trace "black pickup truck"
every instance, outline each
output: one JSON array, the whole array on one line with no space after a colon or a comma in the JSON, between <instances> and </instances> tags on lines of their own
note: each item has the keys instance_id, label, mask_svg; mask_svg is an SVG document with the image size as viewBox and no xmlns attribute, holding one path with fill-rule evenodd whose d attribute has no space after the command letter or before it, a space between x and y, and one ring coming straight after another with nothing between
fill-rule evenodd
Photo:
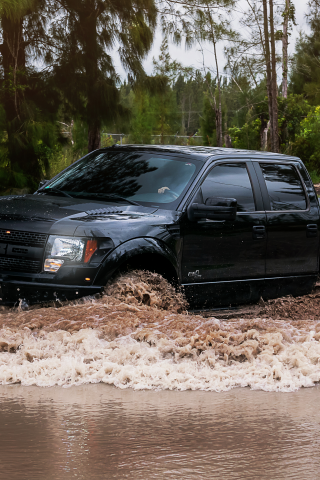
<instances>
[{"instance_id":1,"label":"black pickup truck","mask_svg":"<svg viewBox=\"0 0 320 480\"><path fill-rule=\"evenodd\" d=\"M0 197L0 303L13 304L24 298L30 303L56 299L70 299L101 292L109 279L119 271L129 269L144 269L158 272L177 285L183 285L188 299L194 307L226 306L289 294L297 295L309 292L317 280L319 269L319 230L320 218L319 202L307 170L298 158L261 152L203 147L190 147L127 145L97 150L80 159L51 180L44 182L35 194Z\"/></svg>"}]
</instances>

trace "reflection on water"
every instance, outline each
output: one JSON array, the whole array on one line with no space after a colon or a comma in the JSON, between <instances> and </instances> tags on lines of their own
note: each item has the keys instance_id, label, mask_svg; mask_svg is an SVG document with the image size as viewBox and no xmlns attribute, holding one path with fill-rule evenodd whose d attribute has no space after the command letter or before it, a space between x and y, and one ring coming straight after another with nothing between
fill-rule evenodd
<instances>
[{"instance_id":1,"label":"reflection on water","mask_svg":"<svg viewBox=\"0 0 320 480\"><path fill-rule=\"evenodd\" d=\"M319 443L320 431L319 387L303 389L293 393L269 393L242 388L223 393L151 391L122 390L100 384L66 388L55 388L42 389L36 387L0 386L0 479L95 479L124 478L137 479L170 478L196 479L203 478L232 479L314 479L320 477Z\"/></svg>"}]
</instances>

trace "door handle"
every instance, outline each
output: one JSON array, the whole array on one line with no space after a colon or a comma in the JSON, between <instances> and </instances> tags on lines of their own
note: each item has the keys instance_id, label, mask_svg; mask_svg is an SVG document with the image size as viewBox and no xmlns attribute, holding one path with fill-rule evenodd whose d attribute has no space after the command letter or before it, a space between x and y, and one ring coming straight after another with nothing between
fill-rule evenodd
<instances>
[{"instance_id":1,"label":"door handle","mask_svg":"<svg viewBox=\"0 0 320 480\"><path fill-rule=\"evenodd\" d=\"M318 235L318 228L317 224L308 224L306 228L306 234L307 238L311 238L319 236Z\"/></svg>"},{"instance_id":2,"label":"door handle","mask_svg":"<svg viewBox=\"0 0 320 480\"><path fill-rule=\"evenodd\" d=\"M258 239L256 240L263 239L266 237L266 231L265 226L253 226L253 239Z\"/></svg>"}]
</instances>

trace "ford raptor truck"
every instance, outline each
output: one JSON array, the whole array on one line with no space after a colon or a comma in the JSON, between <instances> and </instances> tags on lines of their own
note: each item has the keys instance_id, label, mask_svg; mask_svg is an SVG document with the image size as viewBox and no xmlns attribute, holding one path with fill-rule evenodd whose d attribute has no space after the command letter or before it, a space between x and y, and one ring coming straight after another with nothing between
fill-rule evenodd
<instances>
[{"instance_id":1,"label":"ford raptor truck","mask_svg":"<svg viewBox=\"0 0 320 480\"><path fill-rule=\"evenodd\" d=\"M80 159L50 180L42 182L35 194L0 197L0 303L11 305L25 299L29 304L43 301L73 299L102 292L107 282L119 272L131 269L142 269L159 273L178 286L182 286L189 302L195 307L218 307L247 303L288 294L301 295L311 291L319 273L319 203L311 180L301 159L279 154L220 148L167 146L125 145L96 150Z\"/></svg>"}]
</instances>

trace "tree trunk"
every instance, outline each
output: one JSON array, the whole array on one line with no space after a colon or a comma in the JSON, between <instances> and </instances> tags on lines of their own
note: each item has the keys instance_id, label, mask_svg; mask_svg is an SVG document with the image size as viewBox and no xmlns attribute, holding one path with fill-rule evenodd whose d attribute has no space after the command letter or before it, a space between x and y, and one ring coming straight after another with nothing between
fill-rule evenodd
<instances>
[{"instance_id":1,"label":"tree trunk","mask_svg":"<svg viewBox=\"0 0 320 480\"><path fill-rule=\"evenodd\" d=\"M181 122L181 134L184 135L185 131L185 98L186 98L184 94L182 95L181 108L182 113Z\"/></svg>"},{"instance_id":2,"label":"tree trunk","mask_svg":"<svg viewBox=\"0 0 320 480\"><path fill-rule=\"evenodd\" d=\"M88 129L88 153L100 148L101 146L101 140L100 125L94 125L94 123L90 123Z\"/></svg>"},{"instance_id":3,"label":"tree trunk","mask_svg":"<svg viewBox=\"0 0 320 480\"><path fill-rule=\"evenodd\" d=\"M274 23L273 10L273 0L269 0L270 14L270 22L271 44L272 71L272 118L273 126L272 124L273 136L273 140L272 151L278 154L279 150L279 143L278 120L278 109L277 98L278 94L277 81L276 60L275 41Z\"/></svg>"},{"instance_id":4,"label":"tree trunk","mask_svg":"<svg viewBox=\"0 0 320 480\"><path fill-rule=\"evenodd\" d=\"M271 141L271 147L273 144L273 127L272 129L273 121L273 111L272 92L271 83L272 85L271 72L270 51L269 38L268 17L267 4L267 0L263 0L263 5L264 27L265 51L266 74L268 103L269 119L271 127L270 131Z\"/></svg>"},{"instance_id":5,"label":"tree trunk","mask_svg":"<svg viewBox=\"0 0 320 480\"><path fill-rule=\"evenodd\" d=\"M216 47L216 43L217 42L213 41L216 67L217 75L218 97L218 109L216 110L217 126L217 146L222 148L223 144L222 121L222 112L221 91L221 85L219 73L219 67L217 58Z\"/></svg>"},{"instance_id":6,"label":"tree trunk","mask_svg":"<svg viewBox=\"0 0 320 480\"><path fill-rule=\"evenodd\" d=\"M214 31L212 16L209 8L206 9L208 13L211 26L211 41L213 45L214 49L214 53L216 68L217 77L218 97L218 110L216 107L216 103L215 101L216 121L217 145L219 147L223 147L222 117L222 113L221 90L221 85L219 71L219 66L217 57L216 46L216 39Z\"/></svg>"},{"instance_id":7,"label":"tree trunk","mask_svg":"<svg viewBox=\"0 0 320 480\"><path fill-rule=\"evenodd\" d=\"M3 43L1 50L3 59L4 79L5 90L4 101L4 105L8 121L12 121L16 118L20 119L21 95L19 85L25 72L25 53L23 37L23 21L22 19L14 21L6 17L2 17Z\"/></svg>"},{"instance_id":8,"label":"tree trunk","mask_svg":"<svg viewBox=\"0 0 320 480\"><path fill-rule=\"evenodd\" d=\"M215 116L216 132L217 143L218 147L221 142L220 141L220 131L222 131L222 127L220 130L220 118L222 119L222 114L221 117L220 117L219 113L219 109L217 108L217 104L215 94L215 92L212 92L211 85L209 84L207 76L205 76L205 80L208 86L208 90L211 98L210 104L214 112ZM209 137L208 140L209 142ZM211 146L210 142L209 143Z\"/></svg>"},{"instance_id":9,"label":"tree trunk","mask_svg":"<svg viewBox=\"0 0 320 480\"><path fill-rule=\"evenodd\" d=\"M261 150L263 151L267 150L267 141L269 126L268 122L266 119L264 114L263 113L259 116L260 118L261 123L260 130L260 140Z\"/></svg>"},{"instance_id":10,"label":"tree trunk","mask_svg":"<svg viewBox=\"0 0 320 480\"><path fill-rule=\"evenodd\" d=\"M6 127L8 138L8 150L11 167L13 171L20 172L30 175L37 179L41 179L41 172L38 161L32 142L26 133L26 128L29 118L23 105L24 101L24 93L27 81L26 76L26 62L25 49L26 45L23 36L23 17L16 20L3 16L1 22L3 37L3 43L1 47L2 61L4 78L3 87L3 96L2 100L6 118Z\"/></svg>"},{"instance_id":11,"label":"tree trunk","mask_svg":"<svg viewBox=\"0 0 320 480\"><path fill-rule=\"evenodd\" d=\"M99 70L98 61L97 20L97 8L94 0L85 0L85 4L79 4L79 23L81 30L81 41L83 48L83 52L87 94L87 100L86 113L88 128L88 151L89 153L101 147L101 121L99 113Z\"/></svg>"},{"instance_id":12,"label":"tree trunk","mask_svg":"<svg viewBox=\"0 0 320 480\"><path fill-rule=\"evenodd\" d=\"M188 135L190 131L191 115L191 95L189 95L189 100L188 98L189 102L188 101L189 105L188 120Z\"/></svg>"},{"instance_id":13,"label":"tree trunk","mask_svg":"<svg viewBox=\"0 0 320 480\"><path fill-rule=\"evenodd\" d=\"M287 98L288 70L288 28L289 18L290 0L286 0L285 6L283 26L282 49L282 68L283 72L282 89L282 94L283 98Z\"/></svg>"},{"instance_id":14,"label":"tree trunk","mask_svg":"<svg viewBox=\"0 0 320 480\"><path fill-rule=\"evenodd\" d=\"M215 115L216 131L217 145L218 147L222 147L221 140L220 142L221 137L220 136L220 119L219 110L217 107L216 99L214 95L214 109Z\"/></svg>"}]
</instances>

